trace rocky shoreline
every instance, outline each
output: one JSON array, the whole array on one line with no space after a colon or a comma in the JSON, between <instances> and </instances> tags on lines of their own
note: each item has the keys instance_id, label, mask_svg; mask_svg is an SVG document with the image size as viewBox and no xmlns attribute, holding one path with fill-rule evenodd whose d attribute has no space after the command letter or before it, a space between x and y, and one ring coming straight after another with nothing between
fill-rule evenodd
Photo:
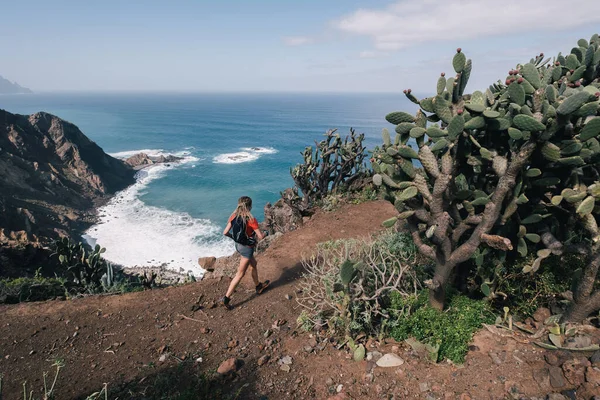
<instances>
[{"instance_id":1,"label":"rocky shoreline","mask_svg":"<svg viewBox=\"0 0 600 400\"><path fill-rule=\"evenodd\" d=\"M0 109L0 277L17 277L31 275L39 268L51 275L56 266L49 258L50 244L58 238L68 237L74 240L81 240L84 231L98 221L98 208L106 204L118 192L125 189L136 182L135 176L139 170L159 164L177 163L183 159L171 155L154 157L141 153L122 161L107 154L75 125L48 113L40 112L28 116L10 113Z\"/></svg>"},{"instance_id":2,"label":"rocky shoreline","mask_svg":"<svg viewBox=\"0 0 600 400\"><path fill-rule=\"evenodd\" d=\"M64 237L83 241L84 232L99 221L98 209L108 203L115 194L135 184L137 174L140 170L162 164L180 163L184 158L168 155L154 156L141 152L125 159L117 159L107 154L75 125L50 114L42 112L26 116L0 110L0 277L13 278L32 275L41 265L42 272L52 276L57 267L50 257L50 246L54 240ZM274 233L294 230L302 224L303 218L281 199L272 205L268 204L264 207L265 219L260 228L272 234L259 247L259 252L277 237ZM188 271L173 271L167 264L150 264L142 266L120 267L126 273L141 274L145 271L155 272L166 282L180 283L190 279ZM214 259L214 266L201 266L209 271L204 277L231 276L235 273L239 260L235 255Z\"/></svg>"}]
</instances>

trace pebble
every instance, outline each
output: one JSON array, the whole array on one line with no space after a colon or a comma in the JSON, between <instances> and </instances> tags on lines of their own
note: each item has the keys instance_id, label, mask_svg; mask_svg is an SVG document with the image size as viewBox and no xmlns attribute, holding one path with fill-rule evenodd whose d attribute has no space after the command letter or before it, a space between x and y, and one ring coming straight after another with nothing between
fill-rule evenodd
<instances>
[{"instance_id":1,"label":"pebble","mask_svg":"<svg viewBox=\"0 0 600 400\"><path fill-rule=\"evenodd\" d=\"M287 365L291 365L293 361L291 357L289 356L283 356L279 361L280 364Z\"/></svg>"},{"instance_id":2,"label":"pebble","mask_svg":"<svg viewBox=\"0 0 600 400\"><path fill-rule=\"evenodd\" d=\"M286 300L291 300L292 298L292 296L288 294L285 295Z\"/></svg>"},{"instance_id":3,"label":"pebble","mask_svg":"<svg viewBox=\"0 0 600 400\"><path fill-rule=\"evenodd\" d=\"M161 355L159 358L159 362L165 362L167 357L167 355L165 354Z\"/></svg>"},{"instance_id":4,"label":"pebble","mask_svg":"<svg viewBox=\"0 0 600 400\"><path fill-rule=\"evenodd\" d=\"M240 361L234 358L231 358L226 360L218 367L217 371L219 374L224 375L237 371L238 368L240 364Z\"/></svg>"},{"instance_id":5,"label":"pebble","mask_svg":"<svg viewBox=\"0 0 600 400\"><path fill-rule=\"evenodd\" d=\"M336 389L336 392L339 393L343 390L343 385L341 384L339 384Z\"/></svg>"},{"instance_id":6,"label":"pebble","mask_svg":"<svg viewBox=\"0 0 600 400\"><path fill-rule=\"evenodd\" d=\"M290 365L286 364L280 366L280 369L285 372L290 372L291 369Z\"/></svg>"},{"instance_id":7,"label":"pebble","mask_svg":"<svg viewBox=\"0 0 600 400\"><path fill-rule=\"evenodd\" d=\"M258 359L257 362L258 365L261 366L267 363L270 358L270 356L268 355L264 355Z\"/></svg>"},{"instance_id":8,"label":"pebble","mask_svg":"<svg viewBox=\"0 0 600 400\"><path fill-rule=\"evenodd\" d=\"M368 352L366 357L367 361L372 361L372 360L376 361L380 359L383 355L383 354L377 351L371 351L373 352Z\"/></svg>"},{"instance_id":9,"label":"pebble","mask_svg":"<svg viewBox=\"0 0 600 400\"><path fill-rule=\"evenodd\" d=\"M326 380L326 385L330 386L334 384L334 381L331 377Z\"/></svg>"}]
</instances>

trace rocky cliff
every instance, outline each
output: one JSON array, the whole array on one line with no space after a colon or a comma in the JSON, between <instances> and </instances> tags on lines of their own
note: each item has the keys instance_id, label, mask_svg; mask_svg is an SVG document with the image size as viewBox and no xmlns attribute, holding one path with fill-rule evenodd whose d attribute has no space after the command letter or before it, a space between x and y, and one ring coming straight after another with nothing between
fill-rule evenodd
<instances>
[{"instance_id":1,"label":"rocky cliff","mask_svg":"<svg viewBox=\"0 0 600 400\"><path fill-rule=\"evenodd\" d=\"M36 261L37 250L62 235L76 236L81 229L93 221L93 208L107 200L109 195L133 183L135 171L131 166L106 154L101 148L88 138L74 125L55 116L42 112L28 116L12 114L0 109L0 275L14 275L14 270Z\"/></svg>"}]
</instances>

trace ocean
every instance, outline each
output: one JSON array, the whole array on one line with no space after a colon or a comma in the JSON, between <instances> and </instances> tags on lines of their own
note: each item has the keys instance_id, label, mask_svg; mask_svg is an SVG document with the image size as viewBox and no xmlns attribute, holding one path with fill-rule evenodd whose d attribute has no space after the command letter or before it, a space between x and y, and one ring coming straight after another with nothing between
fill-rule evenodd
<instances>
[{"instance_id":1,"label":"ocean","mask_svg":"<svg viewBox=\"0 0 600 400\"><path fill-rule=\"evenodd\" d=\"M154 266L164 264L171 269L201 276L203 271L197 264L198 257L230 255L234 250L231 240L221 236L227 218L234 209L240 196L247 195L253 199L253 213L261 222L265 203L277 201L284 189L293 185L289 171L292 166L302 161L300 151L322 139L328 129L336 128L344 136L352 126L358 133L365 133L365 144L369 149L381 143L381 131L383 127L394 128L383 119L388 112L415 107L401 94L260 94L204 94L137 93L99 94L48 93L44 94L0 96L0 108L14 113L27 114L45 110L77 125L85 134L111 155L123 158L142 151L152 155L173 154L184 158L182 163L156 166L140 171L135 185L119 193L105 206L98 210L100 222L86 231L86 240L92 244L97 243L106 248L105 258L112 262L131 267Z\"/></svg>"}]
</instances>

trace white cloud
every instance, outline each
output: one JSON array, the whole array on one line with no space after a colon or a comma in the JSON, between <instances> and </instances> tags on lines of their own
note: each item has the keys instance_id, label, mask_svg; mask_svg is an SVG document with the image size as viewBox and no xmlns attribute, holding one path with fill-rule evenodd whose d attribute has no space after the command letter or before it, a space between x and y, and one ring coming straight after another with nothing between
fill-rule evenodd
<instances>
[{"instance_id":1,"label":"white cloud","mask_svg":"<svg viewBox=\"0 0 600 400\"><path fill-rule=\"evenodd\" d=\"M373 41L376 49L382 51L396 50L421 43L444 40L455 40L480 38L487 36L513 34L521 32L574 28L586 23L598 22L600 18L600 0L573 0L567 3L562 0L443 0L404 0L396 2L384 9L360 9L334 22L334 27L344 32L370 37ZM568 11L568 17L564 15Z\"/></svg>"},{"instance_id":2,"label":"white cloud","mask_svg":"<svg viewBox=\"0 0 600 400\"><path fill-rule=\"evenodd\" d=\"M300 46L313 43L313 39L309 37L305 36L287 36L283 38L283 40L284 44L288 46Z\"/></svg>"}]
</instances>

